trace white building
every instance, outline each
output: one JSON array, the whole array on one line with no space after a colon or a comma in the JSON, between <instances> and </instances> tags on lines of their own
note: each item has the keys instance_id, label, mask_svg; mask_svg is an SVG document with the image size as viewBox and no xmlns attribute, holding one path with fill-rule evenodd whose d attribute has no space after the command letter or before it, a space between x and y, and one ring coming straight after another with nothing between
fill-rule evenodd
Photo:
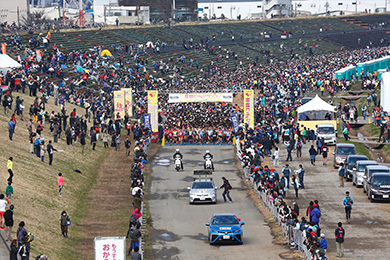
<instances>
[{"instance_id":1,"label":"white building","mask_svg":"<svg viewBox=\"0 0 390 260\"><path fill-rule=\"evenodd\" d=\"M226 19L236 19L240 15L242 19L255 19L261 18L262 10L262 1L256 0L198 0L198 16L202 18L206 17L209 19L213 17L219 18L223 15Z\"/></svg>"},{"instance_id":2,"label":"white building","mask_svg":"<svg viewBox=\"0 0 390 260\"><path fill-rule=\"evenodd\" d=\"M125 6L127 7L122 6L100 5L94 5L94 22L99 23L105 23L111 25L116 25L116 19L118 19L120 24L150 24L150 11L149 6Z\"/></svg>"},{"instance_id":3,"label":"white building","mask_svg":"<svg viewBox=\"0 0 390 260\"><path fill-rule=\"evenodd\" d=\"M18 25L18 21L21 25L23 21L21 17L25 17L27 15L28 5L26 0L0 0L0 23L8 22L6 23L11 24L14 22Z\"/></svg>"},{"instance_id":4,"label":"white building","mask_svg":"<svg viewBox=\"0 0 390 260\"><path fill-rule=\"evenodd\" d=\"M292 12L292 0L263 0L263 16L264 18L283 17L290 17L290 16Z\"/></svg>"}]
</instances>

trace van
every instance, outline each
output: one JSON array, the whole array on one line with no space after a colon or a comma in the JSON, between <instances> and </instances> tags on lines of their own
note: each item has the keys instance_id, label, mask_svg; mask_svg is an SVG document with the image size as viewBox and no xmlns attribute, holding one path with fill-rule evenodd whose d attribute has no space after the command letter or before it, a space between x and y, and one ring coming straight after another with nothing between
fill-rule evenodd
<instances>
[{"instance_id":1,"label":"van","mask_svg":"<svg viewBox=\"0 0 390 260\"><path fill-rule=\"evenodd\" d=\"M344 143L338 143L340 144L336 144L335 149L333 153L334 157L334 161L333 164L334 168L335 168L339 167L342 162L343 164L348 155L352 155L356 154L356 149L354 144Z\"/></svg>"},{"instance_id":2,"label":"van","mask_svg":"<svg viewBox=\"0 0 390 260\"><path fill-rule=\"evenodd\" d=\"M353 185L355 185L358 187L362 187L363 185L363 178L366 166L373 165L378 165L378 162L370 160L366 160L362 161L356 161L355 165L353 169L352 179Z\"/></svg>"},{"instance_id":3,"label":"van","mask_svg":"<svg viewBox=\"0 0 390 260\"><path fill-rule=\"evenodd\" d=\"M390 173L381 173L377 172L372 174L368 181L368 186L367 193L368 197L371 202L375 200L385 200L390 201Z\"/></svg>"},{"instance_id":4,"label":"van","mask_svg":"<svg viewBox=\"0 0 390 260\"><path fill-rule=\"evenodd\" d=\"M348 181L348 180L352 180L353 167L355 166L356 161L359 161L368 160L368 157L364 155L350 155L346 157L345 164L344 163L345 174L344 178Z\"/></svg>"},{"instance_id":5,"label":"van","mask_svg":"<svg viewBox=\"0 0 390 260\"><path fill-rule=\"evenodd\" d=\"M389 173L390 171L390 170L387 166L379 165L373 165L369 166L366 166L363 178L363 192L365 193L368 191L369 187L369 183L368 183L372 174L375 173Z\"/></svg>"},{"instance_id":6,"label":"van","mask_svg":"<svg viewBox=\"0 0 390 260\"><path fill-rule=\"evenodd\" d=\"M330 145L336 145L337 141L337 134L334 125L330 124L320 124L316 125L316 136L322 139L323 137L325 144Z\"/></svg>"}]
</instances>

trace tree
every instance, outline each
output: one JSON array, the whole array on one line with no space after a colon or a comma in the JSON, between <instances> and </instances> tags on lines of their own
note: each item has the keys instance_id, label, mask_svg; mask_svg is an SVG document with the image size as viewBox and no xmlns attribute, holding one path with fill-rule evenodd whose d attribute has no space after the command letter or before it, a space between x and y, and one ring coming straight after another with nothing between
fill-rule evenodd
<instances>
[{"instance_id":1,"label":"tree","mask_svg":"<svg viewBox=\"0 0 390 260\"><path fill-rule=\"evenodd\" d=\"M43 10L39 11L35 11L30 13L31 14L25 17L22 17L23 22L26 26L31 25L39 25L47 23L49 20L46 18Z\"/></svg>"}]
</instances>

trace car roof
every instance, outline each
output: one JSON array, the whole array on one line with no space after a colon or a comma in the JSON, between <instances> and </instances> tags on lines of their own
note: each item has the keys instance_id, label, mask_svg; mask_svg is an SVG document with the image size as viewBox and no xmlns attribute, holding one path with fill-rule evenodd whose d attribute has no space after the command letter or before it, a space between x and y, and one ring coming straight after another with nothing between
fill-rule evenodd
<instances>
[{"instance_id":1,"label":"car roof","mask_svg":"<svg viewBox=\"0 0 390 260\"><path fill-rule=\"evenodd\" d=\"M332 124L318 124L317 127L334 127L334 125Z\"/></svg>"},{"instance_id":2,"label":"car roof","mask_svg":"<svg viewBox=\"0 0 390 260\"><path fill-rule=\"evenodd\" d=\"M378 162L371 160L359 160L355 162L357 163L355 164L363 165L361 164L371 165L369 164L374 165L378 165Z\"/></svg>"},{"instance_id":3,"label":"car roof","mask_svg":"<svg viewBox=\"0 0 390 260\"><path fill-rule=\"evenodd\" d=\"M354 144L344 143L338 143L340 144L336 144L336 147L355 147L355 145Z\"/></svg>"},{"instance_id":4,"label":"car roof","mask_svg":"<svg viewBox=\"0 0 390 260\"><path fill-rule=\"evenodd\" d=\"M373 168L373 170L378 169L389 169L389 167L381 165L370 165L366 167L368 170L372 170Z\"/></svg>"},{"instance_id":5,"label":"car roof","mask_svg":"<svg viewBox=\"0 0 390 260\"><path fill-rule=\"evenodd\" d=\"M353 155L348 155L347 159L352 158L367 158L368 160L368 157L364 155L359 155L355 154Z\"/></svg>"},{"instance_id":6,"label":"car roof","mask_svg":"<svg viewBox=\"0 0 390 260\"><path fill-rule=\"evenodd\" d=\"M213 183L213 180L211 179L196 179L192 182L209 182Z\"/></svg>"},{"instance_id":7,"label":"car roof","mask_svg":"<svg viewBox=\"0 0 390 260\"><path fill-rule=\"evenodd\" d=\"M374 173L371 175L373 178L379 176L389 176L390 178L390 173L386 172L377 172L375 173Z\"/></svg>"},{"instance_id":8,"label":"car roof","mask_svg":"<svg viewBox=\"0 0 390 260\"><path fill-rule=\"evenodd\" d=\"M213 217L224 216L235 216L236 218L236 214L230 213L216 213L218 214L214 214Z\"/></svg>"}]
</instances>

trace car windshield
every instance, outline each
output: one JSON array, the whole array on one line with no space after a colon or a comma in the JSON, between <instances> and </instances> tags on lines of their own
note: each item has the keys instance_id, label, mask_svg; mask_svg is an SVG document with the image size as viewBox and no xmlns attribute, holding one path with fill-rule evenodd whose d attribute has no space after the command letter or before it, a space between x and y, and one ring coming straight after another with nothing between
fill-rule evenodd
<instances>
[{"instance_id":1,"label":"car windshield","mask_svg":"<svg viewBox=\"0 0 390 260\"><path fill-rule=\"evenodd\" d=\"M214 188L212 183L210 182L194 182L192 186L193 189L212 189Z\"/></svg>"},{"instance_id":2,"label":"car windshield","mask_svg":"<svg viewBox=\"0 0 390 260\"><path fill-rule=\"evenodd\" d=\"M319 127L318 132L318 134L334 134L334 128L332 127Z\"/></svg>"},{"instance_id":3,"label":"car windshield","mask_svg":"<svg viewBox=\"0 0 390 260\"><path fill-rule=\"evenodd\" d=\"M223 215L221 216L214 216L213 221L212 219L212 224L215 225L234 225L239 224L239 222L236 216L228 215L227 216Z\"/></svg>"},{"instance_id":4,"label":"car windshield","mask_svg":"<svg viewBox=\"0 0 390 260\"><path fill-rule=\"evenodd\" d=\"M355 148L353 147L338 147L337 153L341 155L346 155L355 154Z\"/></svg>"},{"instance_id":5,"label":"car windshield","mask_svg":"<svg viewBox=\"0 0 390 260\"><path fill-rule=\"evenodd\" d=\"M369 171L369 176L370 176L374 173L378 173L389 172L389 169L376 169Z\"/></svg>"},{"instance_id":6,"label":"car windshield","mask_svg":"<svg viewBox=\"0 0 390 260\"><path fill-rule=\"evenodd\" d=\"M359 161L367 160L367 158L350 158L348 164L349 168L351 168L355 165L356 161L357 161L361 160Z\"/></svg>"},{"instance_id":7,"label":"car windshield","mask_svg":"<svg viewBox=\"0 0 390 260\"><path fill-rule=\"evenodd\" d=\"M374 164L361 164L357 167L359 168L356 170L361 172L365 170L366 166L371 165L376 165Z\"/></svg>"},{"instance_id":8,"label":"car windshield","mask_svg":"<svg viewBox=\"0 0 390 260\"><path fill-rule=\"evenodd\" d=\"M389 185L390 187L390 175L386 176L374 176L373 181L373 185L378 186L382 186Z\"/></svg>"}]
</instances>

